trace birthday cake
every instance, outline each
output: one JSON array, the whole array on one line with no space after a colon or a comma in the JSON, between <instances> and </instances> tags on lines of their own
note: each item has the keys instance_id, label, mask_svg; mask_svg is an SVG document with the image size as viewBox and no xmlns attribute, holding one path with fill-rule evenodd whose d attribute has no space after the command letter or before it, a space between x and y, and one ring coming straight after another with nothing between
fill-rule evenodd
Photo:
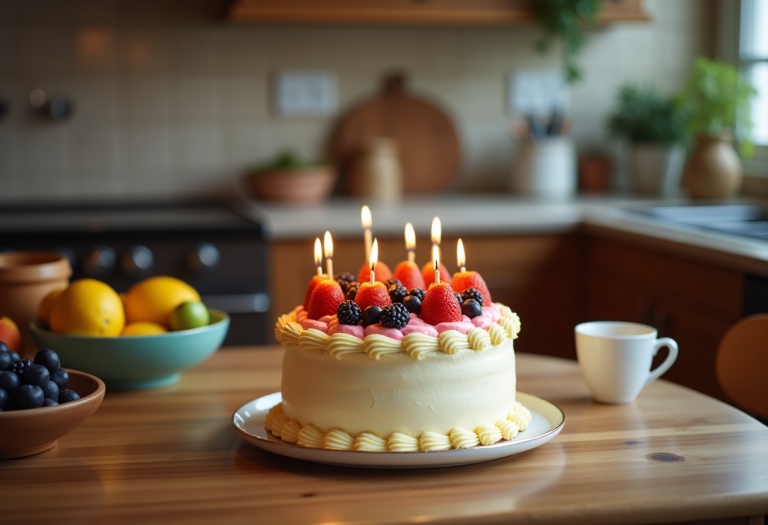
<instances>
[{"instance_id":1,"label":"birthday cake","mask_svg":"<svg viewBox=\"0 0 768 525\"><path fill-rule=\"evenodd\" d=\"M528 427L532 414L515 399L516 377L513 343L520 331L520 318L506 306L492 301L484 282L477 272L458 272L450 283L442 281L407 290L399 279L358 283L357 278L345 273L332 280L323 274L313 278L308 287L304 303L278 319L274 333L284 348L281 392L283 401L268 412L265 426L273 435L287 442L310 448L375 452L428 452L475 447L513 439ZM413 264L412 277L422 272Z\"/></svg>"}]
</instances>

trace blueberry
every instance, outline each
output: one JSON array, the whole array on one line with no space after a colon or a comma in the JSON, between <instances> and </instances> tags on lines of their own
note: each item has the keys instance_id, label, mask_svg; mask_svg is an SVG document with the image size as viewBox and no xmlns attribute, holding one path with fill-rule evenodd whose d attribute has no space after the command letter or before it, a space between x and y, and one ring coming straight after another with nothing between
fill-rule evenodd
<instances>
[{"instance_id":1,"label":"blueberry","mask_svg":"<svg viewBox=\"0 0 768 525\"><path fill-rule=\"evenodd\" d=\"M20 387L16 393L15 400L20 409L27 409L38 408L42 405L44 398L43 390L39 386L25 384Z\"/></svg>"},{"instance_id":2,"label":"blueberry","mask_svg":"<svg viewBox=\"0 0 768 525\"><path fill-rule=\"evenodd\" d=\"M47 349L42 349L35 354L34 363L43 366L49 371L50 375L54 373L60 368L60 358L53 350Z\"/></svg>"},{"instance_id":3,"label":"blueberry","mask_svg":"<svg viewBox=\"0 0 768 525\"><path fill-rule=\"evenodd\" d=\"M482 308L478 302L472 299L468 299L463 302L461 310L462 310L462 314L466 316L471 319L476 317L482 315Z\"/></svg>"},{"instance_id":4,"label":"blueberry","mask_svg":"<svg viewBox=\"0 0 768 525\"><path fill-rule=\"evenodd\" d=\"M43 407L56 406L59 404L56 400L45 398L41 406Z\"/></svg>"},{"instance_id":5,"label":"blueberry","mask_svg":"<svg viewBox=\"0 0 768 525\"><path fill-rule=\"evenodd\" d=\"M14 373L10 371L4 371L0 373L0 388L6 390L9 394L14 395L15 393L21 385L21 379Z\"/></svg>"},{"instance_id":6,"label":"blueberry","mask_svg":"<svg viewBox=\"0 0 768 525\"><path fill-rule=\"evenodd\" d=\"M454 295L460 305L462 305L464 299L462 297L460 293L454 292Z\"/></svg>"},{"instance_id":7,"label":"blueberry","mask_svg":"<svg viewBox=\"0 0 768 525\"><path fill-rule=\"evenodd\" d=\"M6 343L2 341L0 341L0 352L5 351L5 352L9 352L10 350Z\"/></svg>"},{"instance_id":8,"label":"blueberry","mask_svg":"<svg viewBox=\"0 0 768 525\"><path fill-rule=\"evenodd\" d=\"M381 318L382 309L378 306L373 305L367 307L364 311L362 315L363 326L365 327L379 322Z\"/></svg>"},{"instance_id":9,"label":"blueberry","mask_svg":"<svg viewBox=\"0 0 768 525\"><path fill-rule=\"evenodd\" d=\"M403 299L402 303L410 313L415 313L413 314L419 315L421 310L422 303L418 296L412 295L408 295Z\"/></svg>"},{"instance_id":10,"label":"blueberry","mask_svg":"<svg viewBox=\"0 0 768 525\"><path fill-rule=\"evenodd\" d=\"M59 388L57 384L52 381L48 381L45 386L42 387L44 394L45 399L58 400L59 392Z\"/></svg>"},{"instance_id":11,"label":"blueberry","mask_svg":"<svg viewBox=\"0 0 768 525\"><path fill-rule=\"evenodd\" d=\"M6 371L10 366L12 362L12 359L9 351L0 349L0 371Z\"/></svg>"},{"instance_id":12,"label":"blueberry","mask_svg":"<svg viewBox=\"0 0 768 525\"><path fill-rule=\"evenodd\" d=\"M25 369L21 378L23 384L31 384L42 388L50 381L50 374L47 368L38 364L33 364Z\"/></svg>"},{"instance_id":13,"label":"blueberry","mask_svg":"<svg viewBox=\"0 0 768 525\"><path fill-rule=\"evenodd\" d=\"M11 357L12 361L12 362L16 362L20 361L20 356L14 351L10 350L8 351Z\"/></svg>"},{"instance_id":14,"label":"blueberry","mask_svg":"<svg viewBox=\"0 0 768 525\"><path fill-rule=\"evenodd\" d=\"M405 287L399 284L393 284L388 288L388 292L390 299L392 303L401 303L403 299L408 293Z\"/></svg>"},{"instance_id":15,"label":"blueberry","mask_svg":"<svg viewBox=\"0 0 768 525\"><path fill-rule=\"evenodd\" d=\"M9 406L11 401L11 397L7 391L1 388L0 389L0 409L4 410Z\"/></svg>"},{"instance_id":16,"label":"blueberry","mask_svg":"<svg viewBox=\"0 0 768 525\"><path fill-rule=\"evenodd\" d=\"M413 288L409 291L409 295L415 296L418 297L421 302L423 302L426 294L426 291L423 289L417 288Z\"/></svg>"},{"instance_id":17,"label":"blueberry","mask_svg":"<svg viewBox=\"0 0 768 525\"><path fill-rule=\"evenodd\" d=\"M61 404L80 399L80 395L71 390L62 390L59 394L58 402Z\"/></svg>"},{"instance_id":18,"label":"blueberry","mask_svg":"<svg viewBox=\"0 0 768 525\"><path fill-rule=\"evenodd\" d=\"M68 372L63 368L61 368L52 374L50 380L54 382L59 388L61 390L65 389L68 383L69 379Z\"/></svg>"}]
</instances>

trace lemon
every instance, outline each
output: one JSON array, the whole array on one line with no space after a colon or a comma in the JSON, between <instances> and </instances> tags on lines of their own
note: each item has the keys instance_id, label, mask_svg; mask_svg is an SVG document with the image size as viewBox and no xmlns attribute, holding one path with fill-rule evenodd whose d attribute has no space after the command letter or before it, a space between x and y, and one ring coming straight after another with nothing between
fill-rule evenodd
<instances>
[{"instance_id":1,"label":"lemon","mask_svg":"<svg viewBox=\"0 0 768 525\"><path fill-rule=\"evenodd\" d=\"M124 310L118 294L107 284L93 279L81 279L70 284L53 303L50 315L50 327L52 331L79 335L96 336L117 336L122 332L125 322Z\"/></svg>"},{"instance_id":2,"label":"lemon","mask_svg":"<svg viewBox=\"0 0 768 525\"><path fill-rule=\"evenodd\" d=\"M210 323L210 316L207 308L202 302L196 301L185 301L176 307L172 312L169 319L169 323L172 330L184 330L197 328L205 326Z\"/></svg>"},{"instance_id":3,"label":"lemon","mask_svg":"<svg viewBox=\"0 0 768 525\"><path fill-rule=\"evenodd\" d=\"M200 296L191 286L176 278L165 276L158 276L149 278L134 285L127 293L125 299L126 318L129 323L140 321L150 321L161 325L169 328L169 317L172 311L180 304L186 301L200 301Z\"/></svg>"},{"instance_id":4,"label":"lemon","mask_svg":"<svg viewBox=\"0 0 768 525\"><path fill-rule=\"evenodd\" d=\"M42 321L47 325L51 324L50 323L50 316L53 305L56 300L61 295L65 288L63 288L54 290L47 294L41 302L38 309L38 318Z\"/></svg>"},{"instance_id":5,"label":"lemon","mask_svg":"<svg viewBox=\"0 0 768 525\"><path fill-rule=\"evenodd\" d=\"M127 324L126 324L122 332L121 336L135 336L152 335L163 334L169 332L166 328L156 323L139 321Z\"/></svg>"}]
</instances>

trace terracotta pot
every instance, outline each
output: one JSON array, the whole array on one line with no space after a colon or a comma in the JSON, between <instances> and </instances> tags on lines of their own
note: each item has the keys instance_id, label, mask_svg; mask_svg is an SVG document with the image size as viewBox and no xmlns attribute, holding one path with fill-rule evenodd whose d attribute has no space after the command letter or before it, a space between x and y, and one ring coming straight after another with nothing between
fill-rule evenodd
<instances>
[{"instance_id":1,"label":"terracotta pot","mask_svg":"<svg viewBox=\"0 0 768 525\"><path fill-rule=\"evenodd\" d=\"M725 198L735 196L740 189L743 176L742 166L740 160L733 147L731 137L699 136L696 140L696 144L688 158L685 167L683 177L683 185L688 192L689 196L695 198Z\"/></svg>"},{"instance_id":2,"label":"terracotta pot","mask_svg":"<svg viewBox=\"0 0 768 525\"><path fill-rule=\"evenodd\" d=\"M12 319L20 329L24 343L24 354L28 357L35 353L35 346L30 334L29 323L37 318L38 308L43 298L51 291L67 287L72 272L68 259L57 253L35 252L9 252L0 254L0 315L6 316Z\"/></svg>"},{"instance_id":3,"label":"terracotta pot","mask_svg":"<svg viewBox=\"0 0 768 525\"><path fill-rule=\"evenodd\" d=\"M581 191L589 193L603 193L607 191L612 170L612 163L610 158L598 156L582 157L578 163L579 187Z\"/></svg>"},{"instance_id":4,"label":"terracotta pot","mask_svg":"<svg viewBox=\"0 0 768 525\"><path fill-rule=\"evenodd\" d=\"M308 203L319 202L327 198L333 188L336 178L335 168L328 166L299 169L278 169L252 173L245 176L250 196L257 199L283 202L302 203Z\"/></svg>"}]
</instances>

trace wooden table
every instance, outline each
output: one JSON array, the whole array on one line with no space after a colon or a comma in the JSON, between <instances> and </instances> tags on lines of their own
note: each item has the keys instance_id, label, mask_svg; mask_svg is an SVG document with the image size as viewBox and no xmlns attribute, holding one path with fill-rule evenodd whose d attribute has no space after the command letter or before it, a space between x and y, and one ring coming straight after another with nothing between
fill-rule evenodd
<instances>
[{"instance_id":1,"label":"wooden table","mask_svg":"<svg viewBox=\"0 0 768 525\"><path fill-rule=\"evenodd\" d=\"M367 524L414 523L650 523L675 522L763 524L761 515L768 513L768 428L728 405L665 381L655 381L630 405L612 406L593 403L575 362L523 354L518 355L518 389L551 401L563 409L567 419L563 432L550 443L528 452L492 462L456 468L402 471L361 470L317 465L270 454L246 443L231 426L232 411L253 398L279 390L281 353L277 348L222 350L198 368L185 373L179 385L143 392L109 392L98 412L50 451L24 459L0 461L0 522L5 523L183 523Z\"/></svg>"}]
</instances>

